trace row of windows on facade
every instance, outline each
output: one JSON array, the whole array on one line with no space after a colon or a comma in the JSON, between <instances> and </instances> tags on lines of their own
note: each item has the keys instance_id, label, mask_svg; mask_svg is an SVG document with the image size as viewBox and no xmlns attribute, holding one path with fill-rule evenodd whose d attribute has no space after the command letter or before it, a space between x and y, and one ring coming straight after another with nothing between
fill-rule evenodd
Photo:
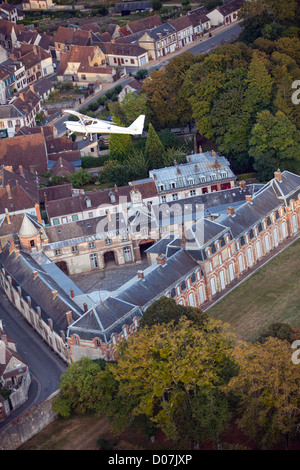
<instances>
[{"instance_id":1,"label":"row of windows on facade","mask_svg":"<svg viewBox=\"0 0 300 470\"><path fill-rule=\"evenodd\" d=\"M197 183L204 183L207 181L214 181L218 179L216 174L212 174L209 176L205 176L203 175L199 176L198 181L194 178L188 178L184 181L188 185L193 185ZM169 183L168 182L169 188L167 188L167 184L160 184L159 186L159 190L162 191L169 189L174 189L177 187L182 187L184 183L182 178L177 182L173 181ZM225 171L220 173L220 178L226 178L227 176L227 171L226 173Z\"/></svg>"}]
</instances>

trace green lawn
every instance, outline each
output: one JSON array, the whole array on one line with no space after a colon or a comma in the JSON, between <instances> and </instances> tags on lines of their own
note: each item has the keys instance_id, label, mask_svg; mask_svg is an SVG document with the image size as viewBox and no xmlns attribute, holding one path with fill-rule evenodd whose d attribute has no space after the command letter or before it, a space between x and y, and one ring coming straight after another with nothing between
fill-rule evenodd
<instances>
[{"instance_id":1,"label":"green lawn","mask_svg":"<svg viewBox=\"0 0 300 470\"><path fill-rule=\"evenodd\" d=\"M239 339L252 341L270 324L274 322L285 322L289 324L293 327L300 327L300 240L298 240L257 272L246 281L230 293L222 300L208 310L209 316L219 319L230 324L235 331Z\"/></svg>"}]
</instances>

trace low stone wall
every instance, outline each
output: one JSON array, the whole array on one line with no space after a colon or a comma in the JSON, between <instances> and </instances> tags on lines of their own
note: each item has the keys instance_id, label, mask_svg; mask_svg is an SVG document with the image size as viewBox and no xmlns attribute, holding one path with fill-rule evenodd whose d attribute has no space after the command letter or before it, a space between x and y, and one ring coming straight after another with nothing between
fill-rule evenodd
<instances>
[{"instance_id":1,"label":"low stone wall","mask_svg":"<svg viewBox=\"0 0 300 470\"><path fill-rule=\"evenodd\" d=\"M32 437L43 429L49 424L55 420L57 416L52 409L52 405L54 398L59 394L58 390L26 412L5 428L0 431L0 450L15 450Z\"/></svg>"}]
</instances>

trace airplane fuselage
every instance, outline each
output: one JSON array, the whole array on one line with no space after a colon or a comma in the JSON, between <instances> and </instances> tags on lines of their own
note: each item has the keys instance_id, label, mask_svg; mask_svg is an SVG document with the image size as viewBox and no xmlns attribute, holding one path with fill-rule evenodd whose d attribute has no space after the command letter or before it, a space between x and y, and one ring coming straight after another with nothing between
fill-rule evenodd
<instances>
[{"instance_id":1,"label":"airplane fuselage","mask_svg":"<svg viewBox=\"0 0 300 470\"><path fill-rule=\"evenodd\" d=\"M119 126L113 125L100 125L99 123L95 124L83 125L79 122L75 121L66 121L65 124L68 130L72 132L75 132L89 134L91 135L99 133L100 134L107 134L111 133L118 134L128 134L135 135L138 133L134 129L130 129Z\"/></svg>"}]
</instances>

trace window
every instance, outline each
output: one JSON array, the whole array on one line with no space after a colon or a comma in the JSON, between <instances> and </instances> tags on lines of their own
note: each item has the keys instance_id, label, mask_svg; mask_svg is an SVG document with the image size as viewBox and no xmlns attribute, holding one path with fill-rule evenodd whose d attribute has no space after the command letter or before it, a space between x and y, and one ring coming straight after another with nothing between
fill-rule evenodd
<instances>
[{"instance_id":1,"label":"window","mask_svg":"<svg viewBox=\"0 0 300 470\"><path fill-rule=\"evenodd\" d=\"M131 251L130 247L124 247L123 251L124 253L125 262L129 262L132 261Z\"/></svg>"},{"instance_id":2,"label":"window","mask_svg":"<svg viewBox=\"0 0 300 470\"><path fill-rule=\"evenodd\" d=\"M107 245L111 245L112 241L112 240L108 238L105 240L105 244Z\"/></svg>"},{"instance_id":3,"label":"window","mask_svg":"<svg viewBox=\"0 0 300 470\"><path fill-rule=\"evenodd\" d=\"M62 255L61 254L61 250L59 249L57 249L54 251L55 255L56 256Z\"/></svg>"},{"instance_id":4,"label":"window","mask_svg":"<svg viewBox=\"0 0 300 470\"><path fill-rule=\"evenodd\" d=\"M75 245L74 247L73 245L71 249L72 253L77 253L78 251L78 246Z\"/></svg>"},{"instance_id":5,"label":"window","mask_svg":"<svg viewBox=\"0 0 300 470\"><path fill-rule=\"evenodd\" d=\"M67 223L67 217L62 217L62 222L63 224Z\"/></svg>"},{"instance_id":6,"label":"window","mask_svg":"<svg viewBox=\"0 0 300 470\"><path fill-rule=\"evenodd\" d=\"M88 246L89 246L89 249L91 249L95 248L95 243L94 242L90 242Z\"/></svg>"},{"instance_id":7,"label":"window","mask_svg":"<svg viewBox=\"0 0 300 470\"><path fill-rule=\"evenodd\" d=\"M161 198L161 202L164 203L166 202L166 196L162 196Z\"/></svg>"},{"instance_id":8,"label":"window","mask_svg":"<svg viewBox=\"0 0 300 470\"><path fill-rule=\"evenodd\" d=\"M89 212L88 215L89 218L93 218L93 212Z\"/></svg>"},{"instance_id":9,"label":"window","mask_svg":"<svg viewBox=\"0 0 300 470\"><path fill-rule=\"evenodd\" d=\"M57 218L53 220L54 225L58 225L59 223L59 219Z\"/></svg>"},{"instance_id":10,"label":"window","mask_svg":"<svg viewBox=\"0 0 300 470\"><path fill-rule=\"evenodd\" d=\"M173 195L172 193L172 197L173 201L178 200L178 193L174 193Z\"/></svg>"},{"instance_id":11,"label":"window","mask_svg":"<svg viewBox=\"0 0 300 470\"><path fill-rule=\"evenodd\" d=\"M96 253L94 253L90 255L91 265L93 269L99 268L98 267L98 258Z\"/></svg>"},{"instance_id":12,"label":"window","mask_svg":"<svg viewBox=\"0 0 300 470\"><path fill-rule=\"evenodd\" d=\"M72 221L77 221L78 219L78 215L73 215L72 217Z\"/></svg>"},{"instance_id":13,"label":"window","mask_svg":"<svg viewBox=\"0 0 300 470\"><path fill-rule=\"evenodd\" d=\"M190 192L190 196L195 196L196 194L196 190L191 190Z\"/></svg>"},{"instance_id":14,"label":"window","mask_svg":"<svg viewBox=\"0 0 300 470\"><path fill-rule=\"evenodd\" d=\"M123 236L122 237L122 241L124 242L128 241L128 237L129 236L125 235Z\"/></svg>"}]
</instances>

